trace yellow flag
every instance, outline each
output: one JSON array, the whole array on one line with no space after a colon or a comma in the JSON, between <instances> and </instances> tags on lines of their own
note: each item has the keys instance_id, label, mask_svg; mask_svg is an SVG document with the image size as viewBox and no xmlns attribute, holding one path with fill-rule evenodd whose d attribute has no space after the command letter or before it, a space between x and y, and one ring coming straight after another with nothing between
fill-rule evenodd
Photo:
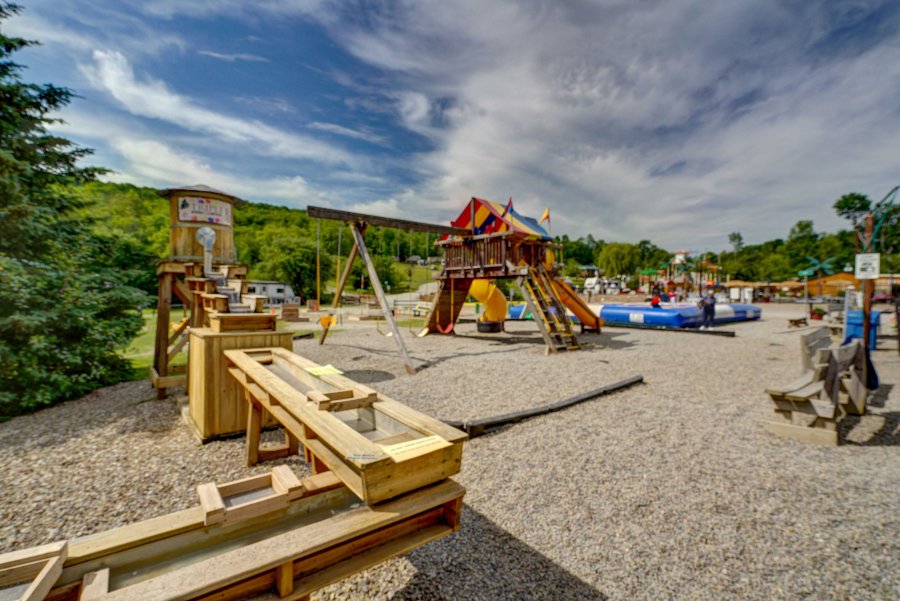
<instances>
[{"instance_id":1,"label":"yellow flag","mask_svg":"<svg viewBox=\"0 0 900 601\"><path fill-rule=\"evenodd\" d=\"M546 208L542 215L541 216L538 223L542 223L545 221L549 221L550 217L549 208Z\"/></svg>"}]
</instances>

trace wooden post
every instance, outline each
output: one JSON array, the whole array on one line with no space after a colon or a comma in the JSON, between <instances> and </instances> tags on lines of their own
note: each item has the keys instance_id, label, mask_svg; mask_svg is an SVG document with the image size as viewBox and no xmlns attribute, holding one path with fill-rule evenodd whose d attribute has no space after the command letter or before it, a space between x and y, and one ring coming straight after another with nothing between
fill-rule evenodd
<instances>
[{"instance_id":1,"label":"wooden post","mask_svg":"<svg viewBox=\"0 0 900 601\"><path fill-rule=\"evenodd\" d=\"M342 292L348 280L352 266L358 252L358 245L354 243L347 260L344 271L338 284L332 303L332 309L337 309L340 303ZM330 326L323 326L323 332L319 339L319 345L323 344L328 333ZM364 234L365 228L364 223L360 231Z\"/></svg>"},{"instance_id":2,"label":"wooden post","mask_svg":"<svg viewBox=\"0 0 900 601\"><path fill-rule=\"evenodd\" d=\"M367 268L373 289L381 306L383 314L388 323L401 355L406 370L411 376L417 372L411 362L408 352L402 339L382 288L381 283L374 265L371 260L364 242L363 234L358 228L356 224L351 223L350 227L356 242L360 256L363 260Z\"/></svg>"},{"instance_id":3,"label":"wooden post","mask_svg":"<svg viewBox=\"0 0 900 601\"><path fill-rule=\"evenodd\" d=\"M317 218L316 243L316 305L317 311L319 311L321 298L320 289L320 284L321 280L320 275L320 260L321 246L320 237L321 239L320 230L321 220Z\"/></svg>"},{"instance_id":4,"label":"wooden post","mask_svg":"<svg viewBox=\"0 0 900 601\"><path fill-rule=\"evenodd\" d=\"M170 316L173 273L163 273L159 280L157 310L157 323L154 356L154 367L159 377L164 377L168 375L168 328ZM166 399L166 388L157 388L158 400Z\"/></svg>"}]
</instances>

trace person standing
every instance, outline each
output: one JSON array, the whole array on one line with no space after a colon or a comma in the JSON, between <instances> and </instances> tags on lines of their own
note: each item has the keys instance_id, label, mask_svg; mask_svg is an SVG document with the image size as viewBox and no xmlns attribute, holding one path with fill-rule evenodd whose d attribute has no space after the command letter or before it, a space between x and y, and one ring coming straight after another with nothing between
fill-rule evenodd
<instances>
[{"instance_id":1,"label":"person standing","mask_svg":"<svg viewBox=\"0 0 900 601\"><path fill-rule=\"evenodd\" d=\"M705 330L712 329L714 321L716 300L714 295L714 291L711 288L707 290L707 295L701 299L701 304L703 315L703 322L700 329Z\"/></svg>"}]
</instances>

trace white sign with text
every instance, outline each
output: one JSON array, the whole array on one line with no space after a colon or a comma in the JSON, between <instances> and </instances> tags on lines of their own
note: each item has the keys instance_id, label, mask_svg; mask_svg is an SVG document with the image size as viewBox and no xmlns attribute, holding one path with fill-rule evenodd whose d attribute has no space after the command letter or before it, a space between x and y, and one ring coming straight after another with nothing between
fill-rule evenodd
<instances>
[{"instance_id":1,"label":"white sign with text","mask_svg":"<svg viewBox=\"0 0 900 601\"><path fill-rule=\"evenodd\" d=\"M880 277L880 253L864 253L855 255L855 277L858 279L876 279Z\"/></svg>"}]
</instances>

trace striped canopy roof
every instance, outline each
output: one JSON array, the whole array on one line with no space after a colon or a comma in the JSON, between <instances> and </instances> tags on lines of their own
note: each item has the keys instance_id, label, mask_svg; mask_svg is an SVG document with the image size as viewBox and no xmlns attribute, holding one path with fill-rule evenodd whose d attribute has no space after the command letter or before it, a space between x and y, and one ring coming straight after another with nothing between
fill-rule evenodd
<instances>
[{"instance_id":1,"label":"striped canopy roof","mask_svg":"<svg viewBox=\"0 0 900 601\"><path fill-rule=\"evenodd\" d=\"M511 207L508 211L505 204L477 198L472 198L470 202L451 225L471 231L475 235L489 234L507 232L514 232L533 238L548 240L552 239L546 230L533 218L524 216L518 213Z\"/></svg>"}]
</instances>

